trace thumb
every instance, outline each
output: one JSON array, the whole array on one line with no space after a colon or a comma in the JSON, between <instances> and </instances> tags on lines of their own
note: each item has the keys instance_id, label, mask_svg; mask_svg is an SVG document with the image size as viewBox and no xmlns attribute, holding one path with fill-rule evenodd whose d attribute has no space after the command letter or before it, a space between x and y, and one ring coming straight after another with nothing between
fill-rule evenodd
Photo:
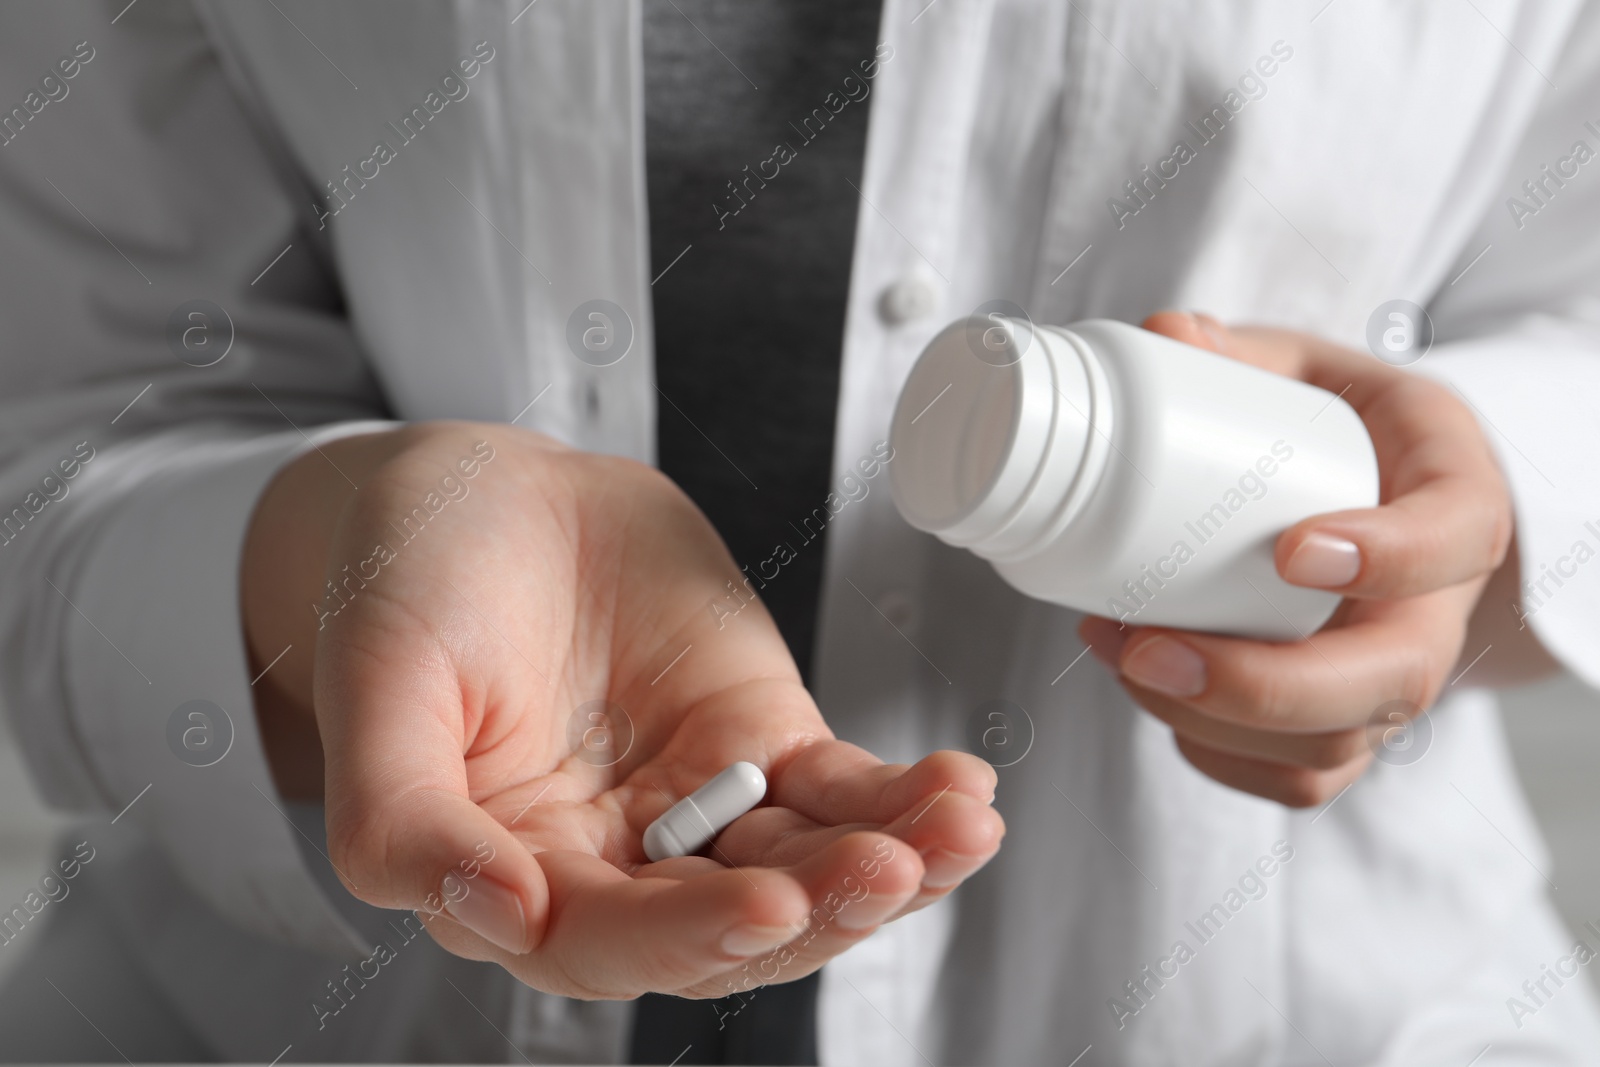
<instances>
[{"instance_id":1,"label":"thumb","mask_svg":"<svg viewBox=\"0 0 1600 1067\"><path fill-rule=\"evenodd\" d=\"M450 666L399 651L381 661L369 655L322 655L329 642L319 649L319 659L337 666L318 671L316 700L325 756L329 859L347 887L359 899L379 907L412 909L434 917L442 913L492 944L511 953L526 953L543 938L550 895L542 870L525 845L470 798L462 750L460 686Z\"/></svg>"},{"instance_id":2,"label":"thumb","mask_svg":"<svg viewBox=\"0 0 1600 1067\"><path fill-rule=\"evenodd\" d=\"M1304 338L1287 331L1249 326L1233 328L1202 312L1193 313L1168 310L1151 315L1142 324L1143 328L1184 343L1291 378L1306 379Z\"/></svg>"},{"instance_id":3,"label":"thumb","mask_svg":"<svg viewBox=\"0 0 1600 1067\"><path fill-rule=\"evenodd\" d=\"M1192 346L1225 355L1232 355L1227 328L1210 316L1170 310L1164 310L1147 317L1142 324L1142 328Z\"/></svg>"}]
</instances>

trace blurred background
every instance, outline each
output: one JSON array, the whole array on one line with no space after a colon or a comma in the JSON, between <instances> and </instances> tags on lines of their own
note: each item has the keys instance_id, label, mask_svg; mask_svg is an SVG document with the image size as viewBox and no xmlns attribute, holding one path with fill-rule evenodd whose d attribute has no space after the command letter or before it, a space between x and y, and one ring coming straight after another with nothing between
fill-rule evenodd
<instances>
[{"instance_id":1,"label":"blurred background","mask_svg":"<svg viewBox=\"0 0 1600 1067\"><path fill-rule=\"evenodd\" d=\"M1544 871L1556 885L1555 901L1571 927L1600 918L1600 832L1594 818L1600 807L1600 696L1564 675L1539 684L1502 693L1505 725L1525 788L1554 857L1553 870ZM16 902L34 888L54 854L54 838L72 822L43 808L29 782L20 756L0 715L0 901ZM0 945L0 976L20 954L9 954ZM1520 862L1508 848L1508 862Z\"/></svg>"}]
</instances>

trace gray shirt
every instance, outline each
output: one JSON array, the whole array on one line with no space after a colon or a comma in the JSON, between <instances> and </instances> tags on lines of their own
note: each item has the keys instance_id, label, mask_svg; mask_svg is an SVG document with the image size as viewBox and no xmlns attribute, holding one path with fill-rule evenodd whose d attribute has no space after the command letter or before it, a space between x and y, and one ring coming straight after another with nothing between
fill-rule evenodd
<instances>
[{"instance_id":1,"label":"gray shirt","mask_svg":"<svg viewBox=\"0 0 1600 1067\"><path fill-rule=\"evenodd\" d=\"M647 166L658 386L663 398L658 425L660 466L699 504L727 543L736 561L758 574L780 544L793 556L760 591L804 674L809 673L822 564L822 532L803 523L828 493L842 334L871 85L859 66L873 56L878 7L848 0L649 0L644 4ZM640 999L631 1050L633 1062L816 1063L815 976L707 1003L655 996Z\"/></svg>"},{"instance_id":2,"label":"gray shirt","mask_svg":"<svg viewBox=\"0 0 1600 1067\"><path fill-rule=\"evenodd\" d=\"M782 542L795 556L760 592L805 674L809 672L822 560L822 537L801 524L827 498L844 316L871 86L860 65L873 57L878 5L842 0L651 0L644 5L648 192L660 411L660 464L710 517L739 563L755 571Z\"/></svg>"}]
</instances>

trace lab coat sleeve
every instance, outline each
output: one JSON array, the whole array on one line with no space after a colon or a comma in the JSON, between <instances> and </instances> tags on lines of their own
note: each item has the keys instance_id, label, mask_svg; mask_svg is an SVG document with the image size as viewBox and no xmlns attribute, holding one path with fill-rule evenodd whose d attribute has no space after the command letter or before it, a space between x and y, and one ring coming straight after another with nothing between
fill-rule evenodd
<instances>
[{"instance_id":1,"label":"lab coat sleeve","mask_svg":"<svg viewBox=\"0 0 1600 1067\"><path fill-rule=\"evenodd\" d=\"M34 78L0 134L0 676L0 693L37 787L53 805L113 818L97 832L112 836L142 826L212 906L252 931L305 947L339 953L356 950L355 938L314 883L270 777L256 729L238 599L240 549L256 498L281 465L327 438L372 428L382 402L340 309L338 291L281 166L241 114L198 24L185 4L134 8L113 27L104 4L27 5L10 15L0 41L0 70Z\"/></svg>"},{"instance_id":2,"label":"lab coat sleeve","mask_svg":"<svg viewBox=\"0 0 1600 1067\"><path fill-rule=\"evenodd\" d=\"M1523 582L1520 602L1488 605L1490 609L1517 613L1553 655L1590 686L1600 685L1600 374L1600 157L1600 10L1589 4L1572 30L1559 68L1546 72L1551 82L1481 219L1429 307L1439 340L1415 369L1445 381L1473 408L1505 471L1516 510L1519 558Z\"/></svg>"}]
</instances>

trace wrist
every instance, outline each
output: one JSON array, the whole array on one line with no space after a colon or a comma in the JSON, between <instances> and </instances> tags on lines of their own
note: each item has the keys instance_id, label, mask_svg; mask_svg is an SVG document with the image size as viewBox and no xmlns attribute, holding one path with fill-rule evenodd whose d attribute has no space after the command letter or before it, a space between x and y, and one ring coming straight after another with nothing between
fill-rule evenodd
<instances>
[{"instance_id":1,"label":"wrist","mask_svg":"<svg viewBox=\"0 0 1600 1067\"><path fill-rule=\"evenodd\" d=\"M312 696L317 620L313 607L320 599L333 537L344 510L371 472L403 447L404 429L337 439L302 454L283 467L264 490L252 515L241 554L240 585L241 620L252 681L251 689L259 732L279 793L293 800L317 800L322 794L322 757Z\"/></svg>"}]
</instances>

